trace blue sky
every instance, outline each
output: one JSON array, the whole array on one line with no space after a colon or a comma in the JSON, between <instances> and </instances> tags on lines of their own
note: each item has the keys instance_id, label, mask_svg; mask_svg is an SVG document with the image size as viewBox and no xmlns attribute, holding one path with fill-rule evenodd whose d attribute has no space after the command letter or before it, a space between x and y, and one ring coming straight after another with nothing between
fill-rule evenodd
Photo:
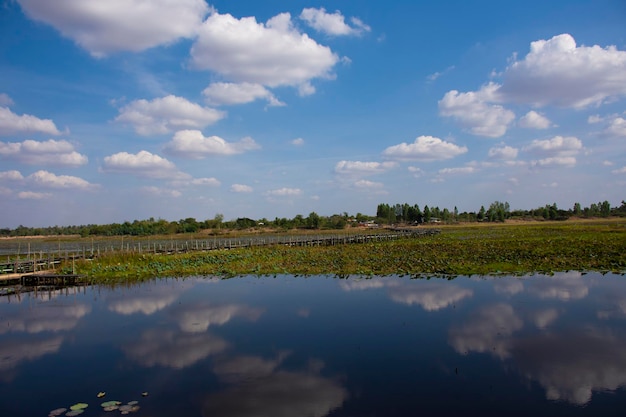
<instances>
[{"instance_id":1,"label":"blue sky","mask_svg":"<svg viewBox=\"0 0 626 417\"><path fill-rule=\"evenodd\" d=\"M472 212L495 201L508 201L513 209L528 209L554 203L563 208L606 200L617 206L626 196L626 4L622 1L385 1L290 1L118 0L2 0L0 12L0 227L109 223L153 217L171 220L192 217L202 221L223 213L225 219L291 217L297 214L375 213L378 203L410 203Z\"/></svg>"}]
</instances>

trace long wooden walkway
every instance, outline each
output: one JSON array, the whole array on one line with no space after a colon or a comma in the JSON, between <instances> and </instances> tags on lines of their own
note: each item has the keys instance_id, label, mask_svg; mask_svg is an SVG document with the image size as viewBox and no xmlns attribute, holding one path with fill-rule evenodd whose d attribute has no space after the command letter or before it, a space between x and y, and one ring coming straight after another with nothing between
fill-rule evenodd
<instances>
[{"instance_id":1,"label":"long wooden walkway","mask_svg":"<svg viewBox=\"0 0 626 417\"><path fill-rule=\"evenodd\" d=\"M119 246L99 246L84 247L79 250L56 251L45 254L41 252L30 254L0 263L0 283L4 279L40 274L46 270L48 276L61 264L83 259L91 259L96 258L104 252L129 252L171 254L198 251L224 250L248 247L277 245L296 246L327 246L387 241L405 238L414 238L437 234L441 231L439 229L391 229L385 232L352 234L263 236L228 238L213 238L189 241L151 242L140 241L134 242L127 241Z\"/></svg>"}]
</instances>

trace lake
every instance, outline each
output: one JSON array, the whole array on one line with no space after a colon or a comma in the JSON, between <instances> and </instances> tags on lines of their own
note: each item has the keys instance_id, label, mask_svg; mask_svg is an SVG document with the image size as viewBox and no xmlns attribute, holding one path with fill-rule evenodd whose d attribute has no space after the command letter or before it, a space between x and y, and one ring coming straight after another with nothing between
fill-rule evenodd
<instances>
[{"instance_id":1,"label":"lake","mask_svg":"<svg viewBox=\"0 0 626 417\"><path fill-rule=\"evenodd\" d=\"M53 410L84 402L82 417L121 415L119 410L105 412L101 404L107 401L137 402L130 416L145 416L407 416L411 415L552 416L624 416L626 411L626 277L612 274L572 272L518 277L473 277L413 279L407 277L339 278L320 276L241 277L223 280L207 277L153 280L142 284L112 287L88 286L0 296L0 416L47 416Z\"/></svg>"}]
</instances>

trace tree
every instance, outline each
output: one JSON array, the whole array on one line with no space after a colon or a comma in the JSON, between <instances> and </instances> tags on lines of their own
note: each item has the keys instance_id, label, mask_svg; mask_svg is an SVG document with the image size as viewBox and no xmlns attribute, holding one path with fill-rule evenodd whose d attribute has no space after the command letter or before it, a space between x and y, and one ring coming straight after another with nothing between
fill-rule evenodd
<instances>
[{"instance_id":1,"label":"tree","mask_svg":"<svg viewBox=\"0 0 626 417\"><path fill-rule=\"evenodd\" d=\"M317 213L313 212L311 212L308 216L306 220L307 227L310 228L314 229L318 229L320 225L320 217Z\"/></svg>"},{"instance_id":2,"label":"tree","mask_svg":"<svg viewBox=\"0 0 626 417\"><path fill-rule=\"evenodd\" d=\"M485 220L486 211L484 207L485 206L481 206L481 207L478 213L477 218L478 221L482 221Z\"/></svg>"}]
</instances>

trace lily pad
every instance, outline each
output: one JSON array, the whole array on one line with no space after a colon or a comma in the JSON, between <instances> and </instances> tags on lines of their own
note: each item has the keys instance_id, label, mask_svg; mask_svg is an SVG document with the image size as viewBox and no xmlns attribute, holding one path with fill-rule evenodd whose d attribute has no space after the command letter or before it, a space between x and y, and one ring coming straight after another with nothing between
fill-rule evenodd
<instances>
[{"instance_id":1,"label":"lily pad","mask_svg":"<svg viewBox=\"0 0 626 417\"><path fill-rule=\"evenodd\" d=\"M73 410L65 414L65 416L70 417L78 416L78 415L82 414L85 410L82 408L80 409Z\"/></svg>"},{"instance_id":2,"label":"lily pad","mask_svg":"<svg viewBox=\"0 0 626 417\"><path fill-rule=\"evenodd\" d=\"M139 403L137 402L139 401L130 401L126 404L133 406Z\"/></svg>"},{"instance_id":3,"label":"lily pad","mask_svg":"<svg viewBox=\"0 0 626 417\"><path fill-rule=\"evenodd\" d=\"M104 392L99 392L97 395L98 398L101 398L105 396L107 394Z\"/></svg>"},{"instance_id":4,"label":"lily pad","mask_svg":"<svg viewBox=\"0 0 626 417\"><path fill-rule=\"evenodd\" d=\"M88 407L88 404L84 403L79 403L72 405L70 408L70 410L74 411L83 410Z\"/></svg>"},{"instance_id":5,"label":"lily pad","mask_svg":"<svg viewBox=\"0 0 626 417\"><path fill-rule=\"evenodd\" d=\"M55 417L59 416L68 410L66 409L68 408L59 408L49 412L49 417Z\"/></svg>"},{"instance_id":6,"label":"lily pad","mask_svg":"<svg viewBox=\"0 0 626 417\"><path fill-rule=\"evenodd\" d=\"M119 406L117 405L113 405L109 406L103 407L103 410L108 412L110 411L114 411L119 409Z\"/></svg>"},{"instance_id":7,"label":"lily pad","mask_svg":"<svg viewBox=\"0 0 626 417\"><path fill-rule=\"evenodd\" d=\"M101 407L105 408L103 407L117 406L121 404L121 402L113 400L110 401L102 402Z\"/></svg>"}]
</instances>

